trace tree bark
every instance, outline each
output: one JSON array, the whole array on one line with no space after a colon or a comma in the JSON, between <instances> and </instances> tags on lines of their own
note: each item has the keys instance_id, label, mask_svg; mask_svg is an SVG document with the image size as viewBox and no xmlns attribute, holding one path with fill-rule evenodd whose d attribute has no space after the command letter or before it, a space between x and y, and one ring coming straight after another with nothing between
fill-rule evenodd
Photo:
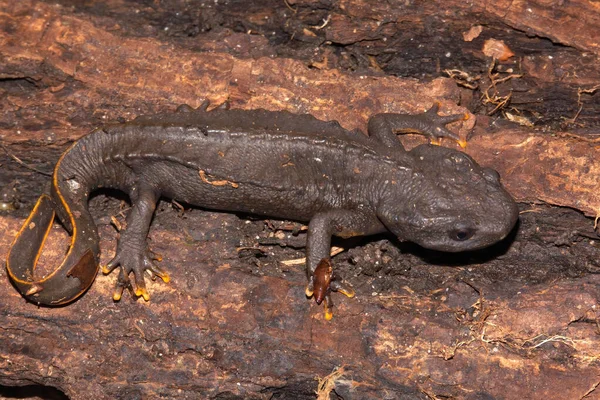
<instances>
[{"instance_id":1,"label":"tree bark","mask_svg":"<svg viewBox=\"0 0 600 400\"><path fill-rule=\"evenodd\" d=\"M0 253L3 259L25 216L50 179L23 166L49 171L67 144L105 122L131 119L138 115L173 110L181 103L197 107L207 98L215 106L228 100L233 108L285 110L340 122L345 128L365 130L369 116L382 112L420 112L440 100L443 114L468 113L469 119L449 127L470 139L465 151L482 164L497 169L505 186L522 205L520 228L510 239L480 253L452 255L434 253L384 237L338 243L347 250L333 259L338 272L358 290L356 299L337 298L333 321L324 321L321 308L305 298L303 266L282 261L303 257L304 234L298 225L199 210L181 211L162 202L150 232L151 249L163 255L172 283L149 283L151 302L111 299L115 275L99 275L86 296L64 308L41 308L25 302L11 286L4 270L0 270L0 385L55 387L71 398L316 398L318 381L343 365L343 375L333 378L335 390L328 395L343 399L426 398L594 398L599 381L597 310L599 243L591 218L600 215L598 146L595 89L599 71L588 66L590 58L597 62L598 46L592 33L599 30L596 5L578 0L559 7L547 7L547 2L488 2L473 7L456 1L405 6L405 2L317 1L257 2L246 10L203 7L188 25L172 22L178 2L139 6L139 21L119 2L90 2L82 5L0 0L0 91L3 115L0 133L6 152L1 159L3 205L21 204L21 209L0 214ZM401 42L405 31L433 32L437 23L426 16L443 17L456 36L482 21L500 21L517 31L544 37L574 49L552 48L543 39L519 36L513 43L535 45L548 52L541 54L519 47L524 78L501 63L493 63L468 41L461 45L485 66L475 89L465 89L465 80L438 77L427 81L394 76L385 69L394 68L382 36ZM528 88L567 85L546 93L571 93L561 110L574 121L557 126L554 120L539 118L553 133L497 120L498 113L487 115L509 91L530 120L539 107L528 90L518 91L525 79ZM123 211L119 201L100 194L90 204L100 229L103 264L114 254L116 233L109 219ZM55 265L64 253L67 236L59 225L54 227L40 264ZM268 39L265 19L284 16L281 30L291 37L285 51ZM244 30L208 28L218 17L223 27L242 14ZM400 138L407 148L424 141L422 137L407 135ZM305 56L317 44L323 57L318 60ZM564 66L547 60L555 50ZM479 102L477 116L465 107ZM161 25L151 18L152 12L161 13ZM157 27L171 27L172 37ZM505 107L503 117L516 111ZM497 24L487 29L500 32Z\"/></svg>"}]
</instances>

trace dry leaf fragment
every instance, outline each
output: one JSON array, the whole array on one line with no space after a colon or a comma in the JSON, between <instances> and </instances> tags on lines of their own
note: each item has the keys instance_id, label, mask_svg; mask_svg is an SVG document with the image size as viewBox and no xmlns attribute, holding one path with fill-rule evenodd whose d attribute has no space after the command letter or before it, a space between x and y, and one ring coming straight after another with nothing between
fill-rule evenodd
<instances>
[{"instance_id":1,"label":"dry leaf fragment","mask_svg":"<svg viewBox=\"0 0 600 400\"><path fill-rule=\"evenodd\" d=\"M507 45L501 40L491 39L487 39L484 43L482 50L485 55L493 58L500 61L505 61L515 55Z\"/></svg>"},{"instance_id":2,"label":"dry leaf fragment","mask_svg":"<svg viewBox=\"0 0 600 400\"><path fill-rule=\"evenodd\" d=\"M463 37L464 41L469 42L473 41L475 39L480 35L483 30L483 26L479 25L475 25L470 28L468 32L463 32Z\"/></svg>"}]
</instances>

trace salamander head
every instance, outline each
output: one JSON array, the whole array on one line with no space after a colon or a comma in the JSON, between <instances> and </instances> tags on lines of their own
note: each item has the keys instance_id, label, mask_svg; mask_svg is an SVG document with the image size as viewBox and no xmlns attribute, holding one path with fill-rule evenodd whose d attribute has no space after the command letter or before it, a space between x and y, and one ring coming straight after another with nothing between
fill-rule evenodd
<instances>
[{"instance_id":1,"label":"salamander head","mask_svg":"<svg viewBox=\"0 0 600 400\"><path fill-rule=\"evenodd\" d=\"M410 240L430 249L453 252L483 248L503 239L513 228L518 218L518 209L514 200L502 186L497 172L488 168L482 168L469 156L459 151L431 145L421 145L409 152L415 160L415 168L408 184L400 193L387 193L378 211L378 216L387 228L402 240Z\"/></svg>"}]
</instances>

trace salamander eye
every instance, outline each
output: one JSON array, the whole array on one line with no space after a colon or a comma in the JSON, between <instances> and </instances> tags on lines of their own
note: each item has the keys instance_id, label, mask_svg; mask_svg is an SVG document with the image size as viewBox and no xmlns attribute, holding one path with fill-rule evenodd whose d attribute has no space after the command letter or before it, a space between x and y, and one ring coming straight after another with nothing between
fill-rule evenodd
<instances>
[{"instance_id":1,"label":"salamander eye","mask_svg":"<svg viewBox=\"0 0 600 400\"><path fill-rule=\"evenodd\" d=\"M490 168L484 168L483 170L483 174L485 179L490 182L496 183L500 182L500 176L498 172L497 171Z\"/></svg>"},{"instance_id":2,"label":"salamander eye","mask_svg":"<svg viewBox=\"0 0 600 400\"><path fill-rule=\"evenodd\" d=\"M467 227L462 227L453 230L449 232L449 235L451 239L458 241L465 241L471 238L475 233L475 229Z\"/></svg>"}]
</instances>

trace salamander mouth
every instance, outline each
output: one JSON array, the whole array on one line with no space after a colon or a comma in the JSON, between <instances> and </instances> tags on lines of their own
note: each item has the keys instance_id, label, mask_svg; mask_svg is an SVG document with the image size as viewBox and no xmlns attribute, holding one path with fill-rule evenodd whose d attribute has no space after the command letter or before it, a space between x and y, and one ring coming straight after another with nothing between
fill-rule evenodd
<instances>
[{"instance_id":1,"label":"salamander mouth","mask_svg":"<svg viewBox=\"0 0 600 400\"><path fill-rule=\"evenodd\" d=\"M505 239L512 231L518 219L518 214L516 219L510 218L506 220L501 224L500 229L489 229L479 226L475 228L448 228L448 230L436 230L436 232L431 234L427 234L427 228L416 237L412 238L400 237L399 240L410 240L425 248L438 251L451 252L473 251L482 249L490 246Z\"/></svg>"},{"instance_id":2,"label":"salamander mouth","mask_svg":"<svg viewBox=\"0 0 600 400\"><path fill-rule=\"evenodd\" d=\"M495 240L478 240L468 241L457 243L449 241L445 241L433 242L429 241L421 242L417 241L416 243L425 248L432 250L452 253L456 253L466 251L473 251L482 249L487 247L503 239L499 239Z\"/></svg>"}]
</instances>

